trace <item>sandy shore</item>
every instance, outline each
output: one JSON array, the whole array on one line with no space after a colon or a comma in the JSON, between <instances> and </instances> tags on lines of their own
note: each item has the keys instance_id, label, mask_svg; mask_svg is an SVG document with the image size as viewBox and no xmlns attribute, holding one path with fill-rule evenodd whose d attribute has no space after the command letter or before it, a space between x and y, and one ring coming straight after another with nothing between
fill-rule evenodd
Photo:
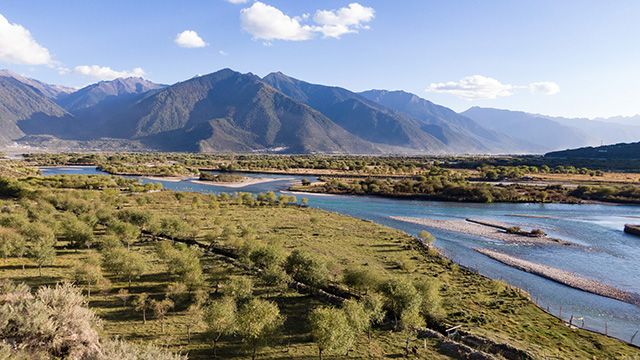
<instances>
[{"instance_id":1,"label":"sandy shore","mask_svg":"<svg viewBox=\"0 0 640 360\"><path fill-rule=\"evenodd\" d=\"M188 177L162 177L144 176L140 176L140 177L148 180L157 181L177 182L184 181L192 179L197 179L197 177L190 176Z\"/></svg>"},{"instance_id":2,"label":"sandy shore","mask_svg":"<svg viewBox=\"0 0 640 360\"><path fill-rule=\"evenodd\" d=\"M246 177L245 180L238 182L217 182L197 180L193 180L190 182L201 184L218 186L232 188L240 188L245 187L251 185L270 182L275 181L291 181L296 179L294 178L274 178L252 177Z\"/></svg>"},{"instance_id":3,"label":"sandy shore","mask_svg":"<svg viewBox=\"0 0 640 360\"><path fill-rule=\"evenodd\" d=\"M624 291L611 286L593 281L562 270L539 264L520 259L488 249L484 249L476 248L475 250L493 259L515 268L555 281L564 285L584 291L615 299L639 306L640 306L640 295Z\"/></svg>"},{"instance_id":4,"label":"sandy shore","mask_svg":"<svg viewBox=\"0 0 640 360\"><path fill-rule=\"evenodd\" d=\"M440 229L474 235L496 240L506 242L512 243L529 244L533 243L544 244L552 244L575 245L562 240L543 237L531 237L507 233L503 230L492 226L483 225L466 221L446 220L425 219L421 218L401 217L396 217L392 216L393 219L417 224Z\"/></svg>"}]
</instances>

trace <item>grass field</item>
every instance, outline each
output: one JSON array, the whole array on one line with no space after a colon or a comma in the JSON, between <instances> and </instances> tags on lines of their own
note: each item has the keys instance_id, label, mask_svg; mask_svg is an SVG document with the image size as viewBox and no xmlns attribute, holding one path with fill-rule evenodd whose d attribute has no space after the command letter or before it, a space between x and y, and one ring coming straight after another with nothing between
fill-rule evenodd
<instances>
[{"instance_id":1,"label":"grass field","mask_svg":"<svg viewBox=\"0 0 640 360\"><path fill-rule=\"evenodd\" d=\"M119 203L120 208L149 210L158 218L177 215L193 226L197 241L208 243L208 234L216 229L235 228L240 239L243 228L252 230L256 244L275 244L288 253L296 249L306 249L328 260L331 280L339 281L345 269L356 266L370 268L383 278L436 279L440 285L439 292L447 315L443 326L463 325L464 331L525 350L540 358L547 353L565 359L627 359L640 358L640 350L608 337L564 326L561 321L541 310L516 289L462 269L419 245L414 238L404 233L366 221L305 207L270 205L247 206L236 199L212 201L211 195L189 194L178 200L172 191L151 194L123 195ZM147 311L147 323L143 324L142 313L134 310L131 297L126 307L116 296L119 289L125 288L133 295L145 292L157 300L163 299L168 285L177 279L168 277L165 266L155 253L156 242L148 235L132 243L131 251L139 253L145 260L145 269L139 279L134 279L130 289L126 281L105 271L105 276L112 281L113 287L105 299L97 289L92 288L89 305L104 321L104 335L139 342L152 342L189 355L190 359L212 358L212 341L202 325L193 329L191 343L187 343L186 312L189 301L179 304L167 316L164 334L152 311ZM204 288L210 299L217 299L225 290L216 291L216 284L225 284L231 277L246 276L254 279L254 296L274 301L286 319L281 336L259 350L259 359L317 359L317 349L309 332L307 317L311 309L321 304L318 300L290 289L273 288L262 283L253 270L246 270L232 265L221 255L206 253L201 259L205 277ZM59 240L56 247L57 255L53 263L44 267L39 277L37 267L27 261L27 268L23 271L17 258L9 258L6 264L0 263L0 277L26 283L35 288L73 279L73 268L78 261L98 249L71 249L64 240ZM349 355L352 359L399 358L404 356L405 334L395 331L388 321L374 328L372 343L368 341L366 334L361 334ZM217 354L222 358L250 358L250 352L239 337L222 337ZM437 340L427 340L425 349L422 340L413 340L410 346L418 348L413 358L430 359L447 359L436 346ZM105 235L99 227L96 233L99 239Z\"/></svg>"}]
</instances>

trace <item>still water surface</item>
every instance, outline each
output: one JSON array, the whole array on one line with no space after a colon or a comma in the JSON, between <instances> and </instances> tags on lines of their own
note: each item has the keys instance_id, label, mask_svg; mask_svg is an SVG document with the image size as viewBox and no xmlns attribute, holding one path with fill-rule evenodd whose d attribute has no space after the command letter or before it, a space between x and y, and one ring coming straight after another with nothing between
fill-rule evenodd
<instances>
[{"instance_id":1,"label":"still water surface","mask_svg":"<svg viewBox=\"0 0 640 360\"><path fill-rule=\"evenodd\" d=\"M532 299L555 315L559 315L561 309L563 319L568 320L572 316L585 318L585 327L602 333L607 325L609 335L628 341L640 328L640 307L574 289L504 265L474 251L478 247L492 248L512 256L568 271L631 292L640 293L640 238L626 234L622 230L625 223L640 222L640 206L616 205L520 204L501 203L479 204L390 199L373 197L295 194L298 198L305 197L309 199L309 206L372 221L416 235L423 226L390 219L389 216L398 216L450 220L474 218L498 221L527 228L541 228L552 237L574 242L583 246L540 245L526 246L504 243L476 236L430 228L427 229L437 238L435 244L457 263L473 269L490 278L500 279L529 291ZM267 177L281 180L234 188L195 183L188 179L176 182L142 179L143 183L160 181L165 189L211 193L243 191L255 193L273 191L277 193L286 192L291 183L299 182L303 176L242 174L249 177ZM92 167L42 167L43 175L68 174L105 174ZM632 343L640 345L640 335ZM514 214L535 217L513 217Z\"/></svg>"}]
</instances>

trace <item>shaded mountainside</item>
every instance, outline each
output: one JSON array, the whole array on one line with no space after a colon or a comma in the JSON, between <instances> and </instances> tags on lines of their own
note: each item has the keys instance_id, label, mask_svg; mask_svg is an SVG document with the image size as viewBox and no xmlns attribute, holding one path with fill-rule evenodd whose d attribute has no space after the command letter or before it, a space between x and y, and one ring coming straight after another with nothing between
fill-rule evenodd
<instances>
[{"instance_id":1,"label":"shaded mountainside","mask_svg":"<svg viewBox=\"0 0 640 360\"><path fill-rule=\"evenodd\" d=\"M110 81L102 81L98 83L90 85L75 92L57 101L58 104L75 116L82 125L82 130L78 137L85 138L110 119L133 105L137 102L160 91L167 87L164 85L156 84L142 78L137 78L131 77L126 79L120 78Z\"/></svg>"},{"instance_id":2,"label":"shaded mountainside","mask_svg":"<svg viewBox=\"0 0 640 360\"><path fill-rule=\"evenodd\" d=\"M281 148L289 152L379 153L384 150L349 133L315 110L288 97L269 86L252 74L242 74L226 69L212 74L195 78L172 86L138 103L106 123L99 132L104 137L138 139L158 150L204 151L211 152L234 151L243 152Z\"/></svg>"},{"instance_id":3,"label":"shaded mountainside","mask_svg":"<svg viewBox=\"0 0 640 360\"><path fill-rule=\"evenodd\" d=\"M414 94L401 91L372 90L359 93L363 97L387 107L402 112L420 120L417 124L423 131L429 131L437 126L449 130L439 139L448 145L461 146L460 142L466 143L467 148L471 142L478 149L485 149L489 152L496 153L539 152L542 148L524 140L513 137L498 131L488 129L472 119L461 115L448 108L433 103Z\"/></svg>"},{"instance_id":4,"label":"shaded mountainside","mask_svg":"<svg viewBox=\"0 0 640 360\"><path fill-rule=\"evenodd\" d=\"M600 142L579 128L563 125L555 121L545 117L517 111L503 110L488 108L473 107L460 114L474 120L484 126L493 130L500 131L515 137L524 139L530 142L540 145L543 149L550 150L564 149L574 147L596 144Z\"/></svg>"},{"instance_id":5,"label":"shaded mountainside","mask_svg":"<svg viewBox=\"0 0 640 360\"><path fill-rule=\"evenodd\" d=\"M9 70L0 70L0 77L8 77L13 78L38 90L46 97L52 99L58 99L66 97L68 94L73 93L75 89L63 86L46 84L46 83L19 75Z\"/></svg>"},{"instance_id":6,"label":"shaded mountainside","mask_svg":"<svg viewBox=\"0 0 640 360\"><path fill-rule=\"evenodd\" d=\"M6 143L20 138L27 134L49 134L61 137L65 137L69 128L73 126L75 120L73 116L46 97L38 90L11 77L0 77L0 143Z\"/></svg>"},{"instance_id":7,"label":"shaded mountainside","mask_svg":"<svg viewBox=\"0 0 640 360\"><path fill-rule=\"evenodd\" d=\"M545 154L545 157L558 158L575 158L598 159L640 159L640 142L634 143L623 143L597 147L586 147L561 151L552 152Z\"/></svg>"},{"instance_id":8,"label":"shaded mountainside","mask_svg":"<svg viewBox=\"0 0 640 360\"><path fill-rule=\"evenodd\" d=\"M408 148L423 152L442 153L458 151L463 152L471 149L463 147L454 148L442 141L448 134L447 129L436 127L428 132L418 126L417 121L410 116L380 105L346 89L308 83L285 75L279 72L267 75L263 80L279 91L317 110L351 133L365 140L375 143Z\"/></svg>"}]
</instances>

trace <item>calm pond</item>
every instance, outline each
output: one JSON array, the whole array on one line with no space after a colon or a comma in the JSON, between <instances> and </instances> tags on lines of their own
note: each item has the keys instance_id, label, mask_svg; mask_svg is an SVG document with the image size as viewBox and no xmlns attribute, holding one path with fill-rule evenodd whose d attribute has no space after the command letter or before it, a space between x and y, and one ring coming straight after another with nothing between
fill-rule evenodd
<instances>
[{"instance_id":1,"label":"calm pond","mask_svg":"<svg viewBox=\"0 0 640 360\"><path fill-rule=\"evenodd\" d=\"M372 221L415 235L422 229L430 231L437 239L434 244L456 263L474 269L487 277L504 280L529 292L533 301L557 316L561 313L567 322L571 316L585 318L585 328L604 333L606 326L610 335L628 342L640 327L640 307L567 287L544 278L511 268L474 251L478 247L495 249L515 257L561 269L631 292L640 293L640 238L623 233L624 223L640 222L640 206L615 205L523 204L498 203L484 204L458 203L392 199L372 197L295 194L298 199L305 197L309 199L309 206ZM526 246L505 243L476 236L436 229L390 219L391 216L452 220L473 218L498 221L527 228L542 228L549 236L576 243L583 246L539 245ZM233 192L286 192L290 185L301 180L303 176L242 174L246 176L281 179L237 188L195 183L191 180L165 181L142 179L143 183L160 181L165 189L208 193ZM105 174L92 167L42 167L43 175L68 174ZM640 345L640 335L632 343Z\"/></svg>"}]
</instances>

